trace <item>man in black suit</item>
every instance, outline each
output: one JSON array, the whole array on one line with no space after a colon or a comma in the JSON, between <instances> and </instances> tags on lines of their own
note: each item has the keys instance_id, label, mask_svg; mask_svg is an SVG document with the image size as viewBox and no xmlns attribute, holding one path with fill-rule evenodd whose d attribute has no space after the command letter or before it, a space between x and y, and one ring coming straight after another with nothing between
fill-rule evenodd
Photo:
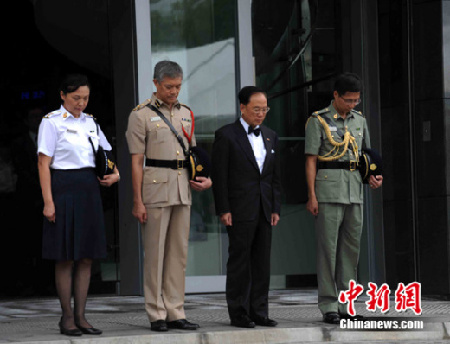
<instances>
[{"instance_id":1,"label":"man in black suit","mask_svg":"<svg viewBox=\"0 0 450 344\"><path fill-rule=\"evenodd\" d=\"M276 133L262 124L269 110L266 93L261 89L254 86L246 86L239 91L240 109L243 116L234 123L225 126L216 131L212 157L212 174L216 211L221 221L227 228L229 239L229 256L227 264L226 298L232 326L252 328L256 325L276 327L277 322L268 318L268 294L270 278L270 259L272 227L277 225L280 217L280 171L278 137Z\"/></svg>"}]
</instances>

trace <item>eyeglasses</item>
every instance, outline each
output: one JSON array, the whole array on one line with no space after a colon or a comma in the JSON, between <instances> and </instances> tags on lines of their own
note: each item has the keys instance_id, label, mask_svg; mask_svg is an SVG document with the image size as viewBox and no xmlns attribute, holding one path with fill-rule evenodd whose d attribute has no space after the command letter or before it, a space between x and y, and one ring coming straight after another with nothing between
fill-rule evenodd
<instances>
[{"instance_id":1,"label":"eyeglasses","mask_svg":"<svg viewBox=\"0 0 450 344\"><path fill-rule=\"evenodd\" d=\"M360 104L361 100L362 99L347 99L340 96L339 97L343 99L346 104L350 105L354 104L356 105Z\"/></svg>"},{"instance_id":2,"label":"eyeglasses","mask_svg":"<svg viewBox=\"0 0 450 344\"><path fill-rule=\"evenodd\" d=\"M253 107L252 112L257 113L258 113L262 112L266 114L267 113L270 111L270 107L266 107L268 108L254 108Z\"/></svg>"}]
</instances>

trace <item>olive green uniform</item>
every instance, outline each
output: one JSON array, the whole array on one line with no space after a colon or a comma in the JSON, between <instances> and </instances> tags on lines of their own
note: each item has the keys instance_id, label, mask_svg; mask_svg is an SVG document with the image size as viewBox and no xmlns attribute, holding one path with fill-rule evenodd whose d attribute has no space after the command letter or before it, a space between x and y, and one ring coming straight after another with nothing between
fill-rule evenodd
<instances>
[{"instance_id":1,"label":"olive green uniform","mask_svg":"<svg viewBox=\"0 0 450 344\"><path fill-rule=\"evenodd\" d=\"M318 215L315 219L315 224L317 240L317 258L318 300L319 308L323 314L330 312L346 313L346 305L338 304L338 296L341 290L347 290L350 278L356 280L356 272L359 255L361 233L363 222L363 188L362 179L355 162L357 158L351 148L347 150L344 155L335 161L349 162L349 168L335 169L318 169L315 180L315 191L318 202ZM352 110L344 120L330 103L330 106L320 111L315 112L308 120L306 127L305 141L305 154L317 156L333 156L336 152L336 148L330 141L323 126L320 122L318 116L326 119L333 139L337 142L343 142L337 131L344 133L349 130L351 136L355 138L360 156L362 147L370 148L370 139L366 121L360 112ZM343 147L337 151L342 152ZM329 152L335 149L330 155Z\"/></svg>"},{"instance_id":2,"label":"olive green uniform","mask_svg":"<svg viewBox=\"0 0 450 344\"><path fill-rule=\"evenodd\" d=\"M147 211L147 221L143 229L143 236L145 256L144 261L144 285L145 307L150 321L163 320L172 321L185 318L184 307L185 275L190 224L191 193L187 168L177 170L166 168L146 166L143 172L142 199ZM159 109L183 138L186 147L195 146L195 135L190 142L183 135L183 128L190 136L192 124L190 110L185 106L179 103L173 104L172 109L154 96L136 108L130 113L126 135L130 154L144 154L144 159L173 160L186 160L180 144L170 129L159 116L146 105L150 103Z\"/></svg>"}]
</instances>

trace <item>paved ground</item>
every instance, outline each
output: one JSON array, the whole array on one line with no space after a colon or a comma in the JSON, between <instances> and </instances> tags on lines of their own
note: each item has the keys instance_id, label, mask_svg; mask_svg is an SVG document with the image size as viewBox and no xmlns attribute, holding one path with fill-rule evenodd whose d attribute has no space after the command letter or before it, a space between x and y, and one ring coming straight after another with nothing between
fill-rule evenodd
<instances>
[{"instance_id":1,"label":"paved ground","mask_svg":"<svg viewBox=\"0 0 450 344\"><path fill-rule=\"evenodd\" d=\"M423 314L417 317L410 311L399 313L392 308L388 315L382 315L380 311L373 313L366 311L364 302L367 298L359 297L356 306L357 312L368 317L372 325L377 321L408 321L406 325L416 325L423 322L423 330L379 330L341 329L339 325L327 325L322 322L320 313L317 308L317 290L284 290L270 292L270 317L279 321L279 326L275 328L238 329L230 326L226 308L225 298L223 294L190 295L186 296L186 311L188 319L201 325L200 329L192 332L177 330L172 330L163 334L151 332L147 318L143 308L143 297L124 297L112 296L90 297L88 301L88 319L93 324L105 332L100 336L67 337L59 334L57 325L60 315L59 303L56 298L8 300L0 302L0 343L52 343L56 344L79 343L110 343L119 344L124 343L201 344L304 343L356 343L360 342L371 343L379 342L388 343L439 343L450 342L450 302L442 301L422 300Z\"/></svg>"}]
</instances>

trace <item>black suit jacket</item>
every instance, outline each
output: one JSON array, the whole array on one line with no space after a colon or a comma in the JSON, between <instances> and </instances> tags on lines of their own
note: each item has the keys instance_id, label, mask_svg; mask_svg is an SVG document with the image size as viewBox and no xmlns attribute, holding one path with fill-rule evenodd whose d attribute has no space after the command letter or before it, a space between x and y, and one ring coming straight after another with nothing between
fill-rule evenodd
<instances>
[{"instance_id":1,"label":"black suit jacket","mask_svg":"<svg viewBox=\"0 0 450 344\"><path fill-rule=\"evenodd\" d=\"M248 221L255 220L258 215L259 206L262 206L266 219L270 222L272 213L280 213L280 196L281 192L278 135L272 130L261 124L261 134L267 151L262 173L260 173L252 148L242 124L237 120L236 122L225 126L216 131L212 157L212 170L213 190L215 199L216 215L231 212L233 221Z\"/></svg>"}]
</instances>

